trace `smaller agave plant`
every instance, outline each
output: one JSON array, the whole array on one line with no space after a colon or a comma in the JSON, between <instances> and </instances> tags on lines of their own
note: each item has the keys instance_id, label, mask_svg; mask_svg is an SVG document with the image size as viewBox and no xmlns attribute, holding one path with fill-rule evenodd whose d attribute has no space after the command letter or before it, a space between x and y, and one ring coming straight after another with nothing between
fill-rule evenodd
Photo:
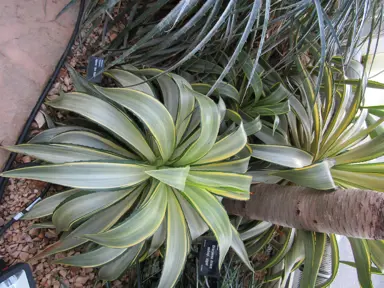
<instances>
[{"instance_id":1,"label":"smaller agave plant","mask_svg":"<svg viewBox=\"0 0 384 288\"><path fill-rule=\"evenodd\" d=\"M278 73L269 65L267 61L260 59L258 64L254 66L254 60L243 50L239 55L236 65L233 66L222 81L216 78L225 70L224 66L226 62L225 57L221 57L218 61L212 58L202 59L197 59L189 62L182 67L182 72L189 80L193 89L198 92L213 97L222 97L228 107L227 112L227 116L234 121L243 121L248 136L254 135L261 140L270 138L270 134L274 133L280 121L279 115L284 115L290 111L289 100L291 94Z\"/></svg>"},{"instance_id":2,"label":"smaller agave plant","mask_svg":"<svg viewBox=\"0 0 384 288\"><path fill-rule=\"evenodd\" d=\"M292 95L288 98L291 109L286 115L280 115L280 122L275 132L264 138L253 139L251 168L248 174L253 176L253 182L276 183L284 185L297 185L331 191L337 188L356 188L384 192L384 175L383 164L379 157L384 156L384 134L380 125L384 122L384 115L380 113L380 107L367 108L363 106L365 87L384 89L383 84L368 80L365 75L367 69L360 63L352 59L348 66L344 66L343 59L339 57L333 57L331 62L324 66L324 76L318 97L315 96L315 83L298 57L294 60L299 73L293 73L286 80L291 87ZM245 243L249 256L265 252L269 247L273 247L272 257L264 263L255 266L255 271L269 269L264 281L270 284L275 283L279 287L285 287L291 273L304 264L300 287L327 287L334 281L340 262L336 235L329 233L318 233L288 228L282 229L271 223L262 221L252 225L246 222L239 227L241 238ZM371 270L380 273L384 271L383 259L384 251L384 242L380 240L371 240L348 238L355 258L355 262L342 262L356 267L361 287L372 287L370 267L375 264L378 269ZM279 247L269 245L277 240ZM318 274L325 267L322 275Z\"/></svg>"},{"instance_id":3,"label":"smaller agave plant","mask_svg":"<svg viewBox=\"0 0 384 288\"><path fill-rule=\"evenodd\" d=\"M56 260L56 263L86 267L100 267L99 278L103 280L115 280L137 259L142 260L150 256L161 247L165 246L165 257L159 287L173 287L183 269L192 241L210 229L218 240L221 266L230 246L252 270L245 248L220 201L222 196L242 200L248 200L251 177L244 174L247 170L251 153L242 121L233 123L229 129L219 132L220 124L225 118L225 106L221 100L218 105L211 99L195 91L186 80L176 74L163 74L151 83L145 82L146 78L163 72L155 69L138 70L130 67L131 71L114 69L106 72L106 76L111 77L119 87L115 88L105 88L88 83L74 71L70 70L77 92L68 93L46 104L51 107L72 112L86 118L98 126L97 131L84 126L62 126L46 130L36 136L27 144L7 147L10 151L26 154L41 160L41 165L4 172L1 176L35 179L73 188L44 199L27 214L24 219L48 217L58 233L62 233L60 240L43 251L38 258L71 249L90 242L95 244L91 250L81 254Z\"/></svg>"}]
</instances>

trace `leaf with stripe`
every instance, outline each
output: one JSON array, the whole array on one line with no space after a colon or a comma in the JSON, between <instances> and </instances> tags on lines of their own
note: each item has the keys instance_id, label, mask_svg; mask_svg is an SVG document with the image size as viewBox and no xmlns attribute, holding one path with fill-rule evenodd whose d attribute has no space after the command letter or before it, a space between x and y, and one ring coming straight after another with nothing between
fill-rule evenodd
<instances>
[{"instance_id":1,"label":"leaf with stripe","mask_svg":"<svg viewBox=\"0 0 384 288\"><path fill-rule=\"evenodd\" d=\"M98 190L105 189L122 188L136 185L148 179L150 177L144 171L153 170L152 166L132 164L128 161L128 163L98 162L79 162L51 165L44 165L33 167L22 168L4 172L2 176L13 178L24 178L38 180L76 188L89 189L94 189Z\"/></svg>"},{"instance_id":2,"label":"leaf with stripe","mask_svg":"<svg viewBox=\"0 0 384 288\"><path fill-rule=\"evenodd\" d=\"M167 236L166 251L162 273L158 287L165 287L163 288L173 287L183 270L187 255L189 253L190 247L188 230L186 221L185 221L181 207L172 190L168 188L168 195L167 199L168 203L167 208ZM176 262L179 265L175 265Z\"/></svg>"},{"instance_id":3,"label":"leaf with stripe","mask_svg":"<svg viewBox=\"0 0 384 288\"><path fill-rule=\"evenodd\" d=\"M138 257L140 252L143 247L144 241L132 247L127 248L125 252L121 255L101 267L98 273L98 277L103 280L113 281L120 277L124 272Z\"/></svg>"},{"instance_id":4,"label":"leaf with stripe","mask_svg":"<svg viewBox=\"0 0 384 288\"><path fill-rule=\"evenodd\" d=\"M81 93L68 93L63 96L53 101L47 102L47 105L57 109L67 110L82 115L113 133L136 149L150 161L153 162L157 159L142 134L127 116L127 115L120 110L105 101L89 95Z\"/></svg>"},{"instance_id":5,"label":"leaf with stripe","mask_svg":"<svg viewBox=\"0 0 384 288\"><path fill-rule=\"evenodd\" d=\"M384 273L384 241L382 240L366 240L366 241L368 245L373 263L375 264L378 269L380 269L381 273Z\"/></svg>"},{"instance_id":6,"label":"leaf with stripe","mask_svg":"<svg viewBox=\"0 0 384 288\"><path fill-rule=\"evenodd\" d=\"M57 127L45 130L38 134L29 141L27 142L30 144L42 143L46 143L50 142L53 138L63 133L71 131L92 131L92 130L79 126L60 126L62 127Z\"/></svg>"},{"instance_id":7,"label":"leaf with stripe","mask_svg":"<svg viewBox=\"0 0 384 288\"><path fill-rule=\"evenodd\" d=\"M155 139L164 163L168 160L173 152L175 146L176 136L175 128L172 117L163 104L148 94L128 88L109 88L97 87L98 90L106 97L124 107L130 111L135 115L148 127Z\"/></svg>"},{"instance_id":8,"label":"leaf with stripe","mask_svg":"<svg viewBox=\"0 0 384 288\"><path fill-rule=\"evenodd\" d=\"M358 277L359 282L361 287L368 288L373 288L371 277L371 259L368 245L365 239L348 238L349 242L350 242L353 254L355 260Z\"/></svg>"},{"instance_id":9,"label":"leaf with stripe","mask_svg":"<svg viewBox=\"0 0 384 288\"><path fill-rule=\"evenodd\" d=\"M215 143L216 138L218 134L220 122L220 117L218 109L216 104L211 99L196 92L194 92L195 97L199 104L200 109L201 121L200 120L201 131L199 136L197 140L191 145L187 149L180 159L173 164L176 166L184 166L196 162L204 156L211 150Z\"/></svg>"},{"instance_id":10,"label":"leaf with stripe","mask_svg":"<svg viewBox=\"0 0 384 288\"><path fill-rule=\"evenodd\" d=\"M188 166L181 168L165 168L154 170L152 170L146 171L147 174L156 179L162 182L179 190L184 190L185 185L187 177L189 173L190 168L191 167Z\"/></svg>"},{"instance_id":11,"label":"leaf with stripe","mask_svg":"<svg viewBox=\"0 0 384 288\"><path fill-rule=\"evenodd\" d=\"M260 265L256 266L255 269L256 271L260 271L274 266L282 261L283 259L291 248L294 240L295 230L296 229L292 229L288 228L283 230L286 230L284 231L284 235L285 239L281 246L281 248L271 257Z\"/></svg>"},{"instance_id":12,"label":"leaf with stripe","mask_svg":"<svg viewBox=\"0 0 384 288\"><path fill-rule=\"evenodd\" d=\"M219 172L199 171L190 171L187 180L189 185L197 186L203 189L209 190L213 193L226 197L241 200L249 200L249 194L250 186L252 178L246 175L230 173Z\"/></svg>"},{"instance_id":13,"label":"leaf with stripe","mask_svg":"<svg viewBox=\"0 0 384 288\"><path fill-rule=\"evenodd\" d=\"M243 124L241 123L237 130L229 135L220 140L215 143L210 151L203 157L198 161L193 164L195 165L204 164L206 163L217 162L231 157L241 151L244 147L247 141L247 136L245 132Z\"/></svg>"},{"instance_id":14,"label":"leaf with stripe","mask_svg":"<svg viewBox=\"0 0 384 288\"><path fill-rule=\"evenodd\" d=\"M352 163L362 162L374 159L384 155L384 134L382 134L369 141L358 146L346 152L335 157L336 165Z\"/></svg>"},{"instance_id":15,"label":"leaf with stripe","mask_svg":"<svg viewBox=\"0 0 384 288\"><path fill-rule=\"evenodd\" d=\"M113 160L124 160L124 157L104 151L92 148L75 145L67 144L21 144L21 145L5 147L7 150L18 153L29 155L33 157L47 162L54 163L61 163L81 161Z\"/></svg>"},{"instance_id":16,"label":"leaf with stripe","mask_svg":"<svg viewBox=\"0 0 384 288\"><path fill-rule=\"evenodd\" d=\"M82 237L101 245L116 248L125 248L133 246L141 242L154 234L164 219L167 202L167 196L168 186L158 181L153 181L150 193L151 195L147 202L138 210L126 220L119 225L109 231L97 234L87 234Z\"/></svg>"},{"instance_id":17,"label":"leaf with stripe","mask_svg":"<svg viewBox=\"0 0 384 288\"><path fill-rule=\"evenodd\" d=\"M57 208L55 210L52 217L52 221L54 224L58 232L64 231L68 231L72 225L112 205L128 195L128 194L132 192L133 188L129 189L116 191L105 191L94 193L89 193L82 195L84 192L76 194L72 196Z\"/></svg>"},{"instance_id":18,"label":"leaf with stripe","mask_svg":"<svg viewBox=\"0 0 384 288\"><path fill-rule=\"evenodd\" d=\"M222 205L212 194L205 190L200 188L187 185L182 195L187 199L200 215L210 228L218 241L220 251L219 262L219 266L220 268L228 251L232 241L232 234L231 225L227 213Z\"/></svg>"},{"instance_id":19,"label":"leaf with stripe","mask_svg":"<svg viewBox=\"0 0 384 288\"><path fill-rule=\"evenodd\" d=\"M35 257L37 259L60 252L68 250L88 242L88 240L80 237L86 234L98 233L103 232L107 230L117 223L120 219L132 206L135 202L145 186L141 185L125 198L119 202L96 214L91 217L76 228L63 239L49 246L41 252Z\"/></svg>"},{"instance_id":20,"label":"leaf with stripe","mask_svg":"<svg viewBox=\"0 0 384 288\"><path fill-rule=\"evenodd\" d=\"M216 88L212 93L212 95L225 98L230 99L238 103L240 102L240 97L239 93L235 87L228 83L224 82L221 82L217 84ZM212 85L204 83L195 83L191 85L194 90L204 95L205 95L209 92L212 87Z\"/></svg>"},{"instance_id":21,"label":"leaf with stripe","mask_svg":"<svg viewBox=\"0 0 384 288\"><path fill-rule=\"evenodd\" d=\"M82 191L78 189L71 189L56 194L46 198L37 203L37 204L33 206L32 210L23 216L23 220L29 220L38 218L45 217L52 215L57 206L68 198Z\"/></svg>"},{"instance_id":22,"label":"leaf with stripe","mask_svg":"<svg viewBox=\"0 0 384 288\"><path fill-rule=\"evenodd\" d=\"M300 231L300 233L304 233L304 239L305 255L303 276L300 282L300 287L306 287L311 288L315 287L317 277L324 253L326 240L326 234L322 233L309 232L305 231Z\"/></svg>"},{"instance_id":23,"label":"leaf with stripe","mask_svg":"<svg viewBox=\"0 0 384 288\"><path fill-rule=\"evenodd\" d=\"M329 287L329 286L335 279L337 275L340 261L338 245L336 237L334 234L330 234L329 237L331 248L331 259L332 265L331 276L324 282L318 285L316 285L316 288L322 288Z\"/></svg>"},{"instance_id":24,"label":"leaf with stripe","mask_svg":"<svg viewBox=\"0 0 384 288\"><path fill-rule=\"evenodd\" d=\"M240 233L241 240L246 240L254 237L260 235L270 228L273 224L265 221L262 221L250 229L244 231Z\"/></svg>"},{"instance_id":25,"label":"leaf with stripe","mask_svg":"<svg viewBox=\"0 0 384 288\"><path fill-rule=\"evenodd\" d=\"M187 222L189 229L189 233L192 241L202 235L209 230L208 226L207 225L198 213L191 205L179 192L175 191L174 190L174 194L177 198L180 204L183 211L184 216Z\"/></svg>"},{"instance_id":26,"label":"leaf with stripe","mask_svg":"<svg viewBox=\"0 0 384 288\"><path fill-rule=\"evenodd\" d=\"M243 242L239 234L236 229L233 225L231 225L232 231L232 242L231 247L243 262L252 272L253 270L253 268L251 263L250 263L248 255Z\"/></svg>"},{"instance_id":27,"label":"leaf with stripe","mask_svg":"<svg viewBox=\"0 0 384 288\"><path fill-rule=\"evenodd\" d=\"M259 159L287 167L294 168L301 168L305 166L311 165L313 160L313 156L307 152L303 150L293 147L287 146L273 145L269 145L251 144L252 152L252 156Z\"/></svg>"},{"instance_id":28,"label":"leaf with stripe","mask_svg":"<svg viewBox=\"0 0 384 288\"><path fill-rule=\"evenodd\" d=\"M115 259L124 253L128 248L117 248L101 247L89 252L80 254L68 257L55 260L54 263L57 264L73 266L82 267L96 267L101 266Z\"/></svg>"},{"instance_id":29,"label":"leaf with stripe","mask_svg":"<svg viewBox=\"0 0 384 288\"><path fill-rule=\"evenodd\" d=\"M97 149L104 150L124 156L128 158L138 160L139 157L126 149L114 143L114 142L95 133L90 131L71 130L66 132L61 133L54 137L48 142L57 143L69 144L85 146Z\"/></svg>"},{"instance_id":30,"label":"leaf with stripe","mask_svg":"<svg viewBox=\"0 0 384 288\"><path fill-rule=\"evenodd\" d=\"M272 175L278 176L288 180L297 184L301 186L315 188L313 189L326 190L331 189L336 187L331 172L332 162L327 160L323 160L325 161L308 166L302 168L283 170L277 172L273 172Z\"/></svg>"},{"instance_id":31,"label":"leaf with stripe","mask_svg":"<svg viewBox=\"0 0 384 288\"><path fill-rule=\"evenodd\" d=\"M153 234L150 245L148 250L147 257L151 256L154 252L156 252L163 244L166 238L166 220L165 218L155 233Z\"/></svg>"},{"instance_id":32,"label":"leaf with stripe","mask_svg":"<svg viewBox=\"0 0 384 288\"><path fill-rule=\"evenodd\" d=\"M132 73L125 70L119 69L111 69L104 72L104 75L106 75L113 78L113 79L117 80L122 87L129 87L147 94L155 98L156 98L154 93L149 84L147 83L142 83L146 80L137 76Z\"/></svg>"},{"instance_id":33,"label":"leaf with stripe","mask_svg":"<svg viewBox=\"0 0 384 288\"><path fill-rule=\"evenodd\" d=\"M331 173L336 183L341 183L341 184L345 183L349 185L363 189L367 189L377 191L384 192L384 173L375 173L353 172L340 170L336 169L331 169Z\"/></svg>"}]
</instances>

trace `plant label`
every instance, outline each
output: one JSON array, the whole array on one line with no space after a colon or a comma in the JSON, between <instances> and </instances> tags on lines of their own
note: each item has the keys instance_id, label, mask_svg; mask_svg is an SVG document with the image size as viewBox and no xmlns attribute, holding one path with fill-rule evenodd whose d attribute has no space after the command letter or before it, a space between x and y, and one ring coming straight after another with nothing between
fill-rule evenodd
<instances>
[{"instance_id":1,"label":"plant label","mask_svg":"<svg viewBox=\"0 0 384 288\"><path fill-rule=\"evenodd\" d=\"M89 59L88 63L87 72L87 80L94 83L100 83L102 79L102 73L104 69L104 59L102 58L91 56Z\"/></svg>"},{"instance_id":2,"label":"plant label","mask_svg":"<svg viewBox=\"0 0 384 288\"><path fill-rule=\"evenodd\" d=\"M199 272L200 276L204 276L219 277L220 273L219 272L219 248L217 240L205 239L204 240L200 250L199 259Z\"/></svg>"}]
</instances>

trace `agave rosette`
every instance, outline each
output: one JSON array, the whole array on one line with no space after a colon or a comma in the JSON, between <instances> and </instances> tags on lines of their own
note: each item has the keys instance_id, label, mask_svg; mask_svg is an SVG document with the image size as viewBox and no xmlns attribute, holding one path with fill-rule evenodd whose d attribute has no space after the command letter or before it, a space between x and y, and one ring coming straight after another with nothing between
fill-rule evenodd
<instances>
[{"instance_id":1,"label":"agave rosette","mask_svg":"<svg viewBox=\"0 0 384 288\"><path fill-rule=\"evenodd\" d=\"M251 144L254 160L251 164L252 169L248 173L253 176L253 182L277 183L284 184L294 183L298 185L323 190L332 190L338 187L366 189L384 192L384 170L379 158L384 155L382 124L384 119L375 109L363 107L365 87L384 89L383 84L367 80L365 66L353 59L343 68L343 59L335 56L324 68L324 74L319 96L315 96L315 81L310 74L310 69L317 73L316 69L305 67L298 56L295 62L298 72L285 80L291 85L292 96L289 97L290 111L285 115L279 115L280 120L275 132L269 132L268 137L263 137ZM274 250L274 256L255 270L269 268L267 282L275 282L282 287L287 283L290 273L295 271L302 262L305 266L300 284L304 287L327 287L334 279L338 271L339 261L338 246L335 235L287 229L283 229L277 238L281 246ZM371 271L382 274L384 265L380 259L384 254L383 241L358 239L349 238L356 263L344 263L357 267L360 284L364 287L373 287L370 277ZM240 226L241 237L245 241L249 255L262 252L276 235L276 226L266 222L261 222L248 228L249 224ZM323 261L329 261L326 271L322 270L322 275L318 274ZM371 267L373 262L380 270ZM371 115L381 116L376 118Z\"/></svg>"},{"instance_id":2,"label":"agave rosette","mask_svg":"<svg viewBox=\"0 0 384 288\"><path fill-rule=\"evenodd\" d=\"M94 249L82 254L56 260L57 263L86 267L100 267L99 278L106 280L117 279L139 256L144 259L165 245L165 259L159 287L172 287L176 282L184 266L192 241L210 229L218 240L220 252L220 266L231 246L243 261L250 267L244 246L220 202L221 196L242 200L248 200L251 177L244 174L248 167L250 152L243 124L239 122L223 132L219 133L220 124L225 117L225 106L221 100L219 106L211 99L193 90L187 81L175 74L163 74L151 83L143 82L146 76L152 77L162 71L154 69L137 70L130 67L132 71L113 69L104 73L117 82L119 88L106 88L90 84L71 70L76 92L68 93L46 104L57 109L73 112L97 124L100 128L95 131L86 127L74 126L62 126L46 130L34 138L29 143L6 148L11 151L30 155L43 161L42 165L4 172L1 176L35 179L73 188L47 198L39 203L26 215L25 219L50 217L58 233L64 232L60 240L42 252L39 256L44 256L71 249L90 241L96 244Z\"/></svg>"}]
</instances>

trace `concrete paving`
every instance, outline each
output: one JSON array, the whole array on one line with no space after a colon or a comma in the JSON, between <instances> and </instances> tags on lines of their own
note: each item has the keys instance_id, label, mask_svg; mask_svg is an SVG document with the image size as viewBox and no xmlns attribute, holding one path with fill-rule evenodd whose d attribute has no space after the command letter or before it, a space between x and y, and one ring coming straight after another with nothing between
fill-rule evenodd
<instances>
[{"instance_id":1,"label":"concrete paving","mask_svg":"<svg viewBox=\"0 0 384 288\"><path fill-rule=\"evenodd\" d=\"M15 143L22 128L41 92L54 69L66 46L72 33L77 16L78 9L77 5L72 7L58 19L54 20L58 12L67 4L69 0L17 0L7 1L0 1L0 144L5 145L10 145ZM0 148L0 170L1 170L9 154Z\"/></svg>"}]
</instances>

